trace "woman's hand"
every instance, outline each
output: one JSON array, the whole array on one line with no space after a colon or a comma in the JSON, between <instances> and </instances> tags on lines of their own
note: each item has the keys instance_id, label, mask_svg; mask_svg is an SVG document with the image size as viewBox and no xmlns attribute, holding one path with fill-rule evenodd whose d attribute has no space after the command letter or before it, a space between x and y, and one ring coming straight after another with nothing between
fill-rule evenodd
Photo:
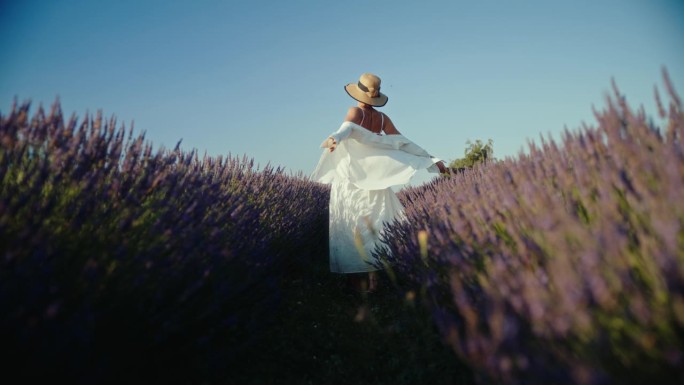
<instances>
[{"instance_id":1,"label":"woman's hand","mask_svg":"<svg viewBox=\"0 0 684 385\"><path fill-rule=\"evenodd\" d=\"M322 143L320 147L323 148L328 148L330 152L334 151L337 145L336 141L331 137L329 137Z\"/></svg>"},{"instance_id":2,"label":"woman's hand","mask_svg":"<svg viewBox=\"0 0 684 385\"><path fill-rule=\"evenodd\" d=\"M445 165L443 161L440 161L436 163L436 164L441 174L450 174L449 168L445 166Z\"/></svg>"}]
</instances>

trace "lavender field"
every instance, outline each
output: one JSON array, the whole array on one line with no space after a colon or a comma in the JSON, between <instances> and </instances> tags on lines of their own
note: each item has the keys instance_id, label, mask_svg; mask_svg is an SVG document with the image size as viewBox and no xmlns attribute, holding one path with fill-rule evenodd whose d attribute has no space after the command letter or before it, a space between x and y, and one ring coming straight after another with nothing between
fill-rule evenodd
<instances>
[{"instance_id":1,"label":"lavender field","mask_svg":"<svg viewBox=\"0 0 684 385\"><path fill-rule=\"evenodd\" d=\"M665 76L668 99L656 113L666 124L659 128L645 112L631 108L617 89L593 125L566 132L560 141L531 142L526 153L400 192L409 220L392 224L385 233L386 247L377 251L387 266L384 293L373 299L347 297L327 271L327 187L270 166L261 168L247 157L206 158L174 148L154 150L145 138L99 115L65 119L57 104L48 111L18 104L0 114L0 347L8 367L25 378L62 378L87 384L116 379L126 382L230 383L247 358L259 360L248 370L262 371L264 378L250 377L254 383L472 383L471 370L477 383L514 384L672 384L684 382L684 117L681 101ZM431 344L432 331L442 342Z\"/></svg>"},{"instance_id":2,"label":"lavender field","mask_svg":"<svg viewBox=\"0 0 684 385\"><path fill-rule=\"evenodd\" d=\"M659 116L666 121L666 127L656 127L643 111L630 108L616 86L605 110L596 112L597 125L565 132L561 141L546 140L530 144L528 153L515 159L506 159L424 187L403 191L401 197L407 208L408 221L394 224L386 237L392 257L386 259L396 275L408 278L405 290L423 294L445 341L484 378L498 384L601 384L684 383L684 117L681 102L664 74L670 104L659 103Z\"/></svg>"},{"instance_id":3,"label":"lavender field","mask_svg":"<svg viewBox=\"0 0 684 385\"><path fill-rule=\"evenodd\" d=\"M200 157L177 149L153 151L143 135L133 136L131 131L116 127L116 121L97 116L65 120L57 104L47 114L40 108L30 117L28 104L15 106L0 118L0 247L3 253L0 262L0 329L3 357L12 357L9 364L20 373L81 379L85 382L98 382L116 372L145 373L149 381L163 372L164 378L197 373L221 374L225 363L238 359L244 347L273 323L281 296L280 283L282 276L320 253L326 230L327 189L269 166L258 170L250 159Z\"/></svg>"}]
</instances>

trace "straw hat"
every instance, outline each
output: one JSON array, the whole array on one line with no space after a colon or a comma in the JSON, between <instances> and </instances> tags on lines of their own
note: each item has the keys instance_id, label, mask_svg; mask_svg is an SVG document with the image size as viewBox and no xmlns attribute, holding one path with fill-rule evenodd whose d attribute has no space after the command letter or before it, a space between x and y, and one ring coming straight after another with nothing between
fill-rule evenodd
<instances>
[{"instance_id":1,"label":"straw hat","mask_svg":"<svg viewBox=\"0 0 684 385\"><path fill-rule=\"evenodd\" d=\"M370 73L363 73L357 83L351 83L345 86L346 92L354 99L358 101L372 106L379 107L384 106L388 100L387 96L379 92L380 90L381 79L375 75Z\"/></svg>"}]
</instances>

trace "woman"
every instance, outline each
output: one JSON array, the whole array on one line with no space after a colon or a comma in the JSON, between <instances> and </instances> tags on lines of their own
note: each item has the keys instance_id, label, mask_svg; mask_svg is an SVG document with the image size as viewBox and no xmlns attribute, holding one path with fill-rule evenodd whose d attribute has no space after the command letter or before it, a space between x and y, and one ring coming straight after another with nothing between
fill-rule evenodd
<instances>
[{"instance_id":1,"label":"woman","mask_svg":"<svg viewBox=\"0 0 684 385\"><path fill-rule=\"evenodd\" d=\"M372 254L380 243L380 238L384 225L403 218L403 207L391 187L408 183L417 170L425 168L433 172L448 172L443 162L431 156L424 150L400 134L389 117L374 108L384 106L389 98L380 91L381 78L365 72L356 83L351 83L345 86L347 93L358 102L358 106L349 108L345 120L337 131L329 136L320 146L325 149L311 179L324 183L331 183L329 210L329 238L330 268L332 272L348 274L368 273L367 292L374 292L378 286L376 272L381 266Z\"/></svg>"}]
</instances>

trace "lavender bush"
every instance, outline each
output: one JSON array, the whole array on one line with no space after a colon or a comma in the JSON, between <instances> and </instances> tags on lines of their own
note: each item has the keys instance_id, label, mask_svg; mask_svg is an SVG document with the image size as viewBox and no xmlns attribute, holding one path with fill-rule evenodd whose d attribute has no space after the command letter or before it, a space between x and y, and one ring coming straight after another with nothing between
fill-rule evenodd
<instances>
[{"instance_id":1,"label":"lavender bush","mask_svg":"<svg viewBox=\"0 0 684 385\"><path fill-rule=\"evenodd\" d=\"M285 272L308 259L325 242L327 190L319 185L268 166L259 171L250 159L199 157L195 152L185 153L178 149L154 151L143 135L137 135L98 114L79 123L75 117L65 122L58 104L46 115L41 108L29 119L29 105L14 105L8 114L0 114L0 328L3 357L13 357L8 366L20 373L53 375L94 383L118 373L122 380L153 380L161 374L194 381L225 375L243 347L257 339L261 330L271 323L279 298L279 281Z\"/></svg>"},{"instance_id":2,"label":"lavender bush","mask_svg":"<svg viewBox=\"0 0 684 385\"><path fill-rule=\"evenodd\" d=\"M671 100L666 111L656 93L660 117L667 120L664 130L655 126L642 109L634 111L616 89L605 110L595 113L599 125L564 132L561 142L542 139L541 144L529 143L529 153L403 192L400 197L407 208L408 221L393 224L385 236L392 256L386 259L410 291L426 294L434 320L448 343L487 380L510 384L573 384L684 383L684 115L680 101L665 73L665 83Z\"/></svg>"}]
</instances>

